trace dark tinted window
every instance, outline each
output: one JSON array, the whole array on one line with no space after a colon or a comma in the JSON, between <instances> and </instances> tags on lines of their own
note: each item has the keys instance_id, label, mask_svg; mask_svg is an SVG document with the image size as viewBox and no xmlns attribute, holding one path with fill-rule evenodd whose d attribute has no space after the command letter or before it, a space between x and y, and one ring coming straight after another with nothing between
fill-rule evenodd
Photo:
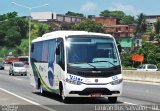
<instances>
[{"instance_id":1,"label":"dark tinted window","mask_svg":"<svg viewBox=\"0 0 160 111\"><path fill-rule=\"evenodd\" d=\"M22 63L16 63L15 62L14 67L24 67L24 64Z\"/></svg>"},{"instance_id":2,"label":"dark tinted window","mask_svg":"<svg viewBox=\"0 0 160 111\"><path fill-rule=\"evenodd\" d=\"M156 66L154 65L148 65L148 69L156 69Z\"/></svg>"}]
</instances>

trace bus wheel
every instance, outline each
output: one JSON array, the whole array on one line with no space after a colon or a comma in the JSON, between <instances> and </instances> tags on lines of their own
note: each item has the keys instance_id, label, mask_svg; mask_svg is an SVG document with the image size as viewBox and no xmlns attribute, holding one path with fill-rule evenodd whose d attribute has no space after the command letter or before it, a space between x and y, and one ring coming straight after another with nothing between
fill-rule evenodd
<instances>
[{"instance_id":1,"label":"bus wheel","mask_svg":"<svg viewBox=\"0 0 160 111\"><path fill-rule=\"evenodd\" d=\"M64 92L63 87L62 85L60 88L60 94L62 101L62 102L67 103L69 98L64 96Z\"/></svg>"},{"instance_id":2,"label":"bus wheel","mask_svg":"<svg viewBox=\"0 0 160 111\"><path fill-rule=\"evenodd\" d=\"M40 83L40 93L41 95L45 95L45 92L42 85Z\"/></svg>"},{"instance_id":3,"label":"bus wheel","mask_svg":"<svg viewBox=\"0 0 160 111\"><path fill-rule=\"evenodd\" d=\"M109 102L112 103L116 103L117 101L117 97L108 97Z\"/></svg>"}]
</instances>

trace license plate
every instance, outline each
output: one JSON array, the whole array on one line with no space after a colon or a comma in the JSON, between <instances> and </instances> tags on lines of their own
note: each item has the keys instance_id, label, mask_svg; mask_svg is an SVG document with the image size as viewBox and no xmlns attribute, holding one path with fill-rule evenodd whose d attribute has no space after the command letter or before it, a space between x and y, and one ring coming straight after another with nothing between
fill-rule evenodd
<instances>
[{"instance_id":1,"label":"license plate","mask_svg":"<svg viewBox=\"0 0 160 111\"><path fill-rule=\"evenodd\" d=\"M100 93L91 93L91 97L99 97L103 94Z\"/></svg>"}]
</instances>

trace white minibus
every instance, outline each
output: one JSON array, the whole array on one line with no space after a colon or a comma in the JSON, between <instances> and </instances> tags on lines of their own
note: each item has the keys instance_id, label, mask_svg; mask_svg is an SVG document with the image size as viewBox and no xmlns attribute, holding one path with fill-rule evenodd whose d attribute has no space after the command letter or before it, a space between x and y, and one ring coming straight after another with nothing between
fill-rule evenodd
<instances>
[{"instance_id":1,"label":"white minibus","mask_svg":"<svg viewBox=\"0 0 160 111\"><path fill-rule=\"evenodd\" d=\"M122 94L122 86L123 82L122 75L122 68L119 54L117 46L114 37L109 34L96 33L83 31L55 31L42 35L44 36L36 38L32 41L30 57L30 76L31 84L38 89L42 94L46 91L55 93L59 94L62 98L63 102L67 102L72 97L107 97L109 101L113 103L117 101L117 97Z\"/></svg>"}]
</instances>

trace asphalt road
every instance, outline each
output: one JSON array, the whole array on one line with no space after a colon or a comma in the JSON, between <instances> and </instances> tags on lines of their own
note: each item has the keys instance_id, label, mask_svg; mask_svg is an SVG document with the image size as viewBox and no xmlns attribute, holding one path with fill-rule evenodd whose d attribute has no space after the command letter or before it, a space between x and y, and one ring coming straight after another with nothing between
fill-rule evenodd
<instances>
[{"instance_id":1,"label":"asphalt road","mask_svg":"<svg viewBox=\"0 0 160 111\"><path fill-rule=\"evenodd\" d=\"M8 74L8 70L0 70L0 111L6 111L6 109L14 109L14 111L55 111L53 110L62 111L101 111L99 110L111 111L113 107L114 111L123 111L127 109L128 110L126 111L131 110L136 108L129 105L134 105L143 106L146 108L145 110L151 111L151 108L155 108L160 111L160 106L156 106L160 104L160 84L141 83L124 81L123 92L122 96L118 98L118 102L114 104L110 104L106 98L95 98L97 99L91 98L75 98L71 99L70 103L66 104L62 103L60 98L58 95L54 94L47 93L45 96L41 96L39 92L34 88L30 85L29 78L26 76L9 76Z\"/></svg>"}]
</instances>

